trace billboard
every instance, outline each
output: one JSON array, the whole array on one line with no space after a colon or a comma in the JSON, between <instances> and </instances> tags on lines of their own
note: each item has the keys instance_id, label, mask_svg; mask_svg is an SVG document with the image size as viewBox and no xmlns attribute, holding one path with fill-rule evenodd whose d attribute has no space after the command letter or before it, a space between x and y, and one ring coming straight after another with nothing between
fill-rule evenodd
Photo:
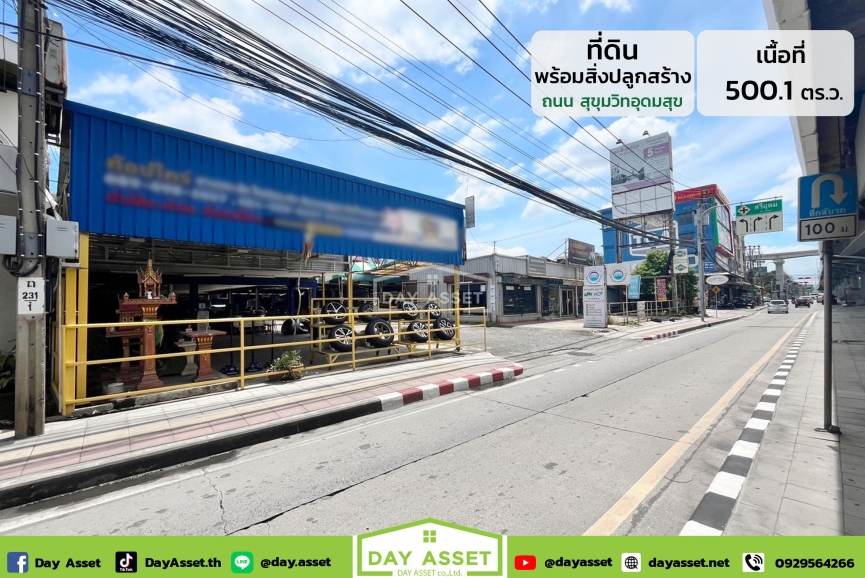
<instances>
[{"instance_id":1,"label":"billboard","mask_svg":"<svg viewBox=\"0 0 865 578\"><path fill-rule=\"evenodd\" d=\"M607 312L606 287L584 287L583 292L584 318L584 328L603 328L607 327Z\"/></svg>"},{"instance_id":2,"label":"billboard","mask_svg":"<svg viewBox=\"0 0 865 578\"><path fill-rule=\"evenodd\" d=\"M307 235L313 235L313 250L318 253L452 264L463 263L464 214L463 205L253 150L69 101L65 102L72 120L71 157L71 219L78 221L83 232L187 242L301 252Z\"/></svg>"},{"instance_id":3,"label":"billboard","mask_svg":"<svg viewBox=\"0 0 865 578\"><path fill-rule=\"evenodd\" d=\"M669 133L664 133L613 148L610 153L613 218L617 219L672 210L673 206L672 175L672 145Z\"/></svg>"},{"instance_id":4,"label":"billboard","mask_svg":"<svg viewBox=\"0 0 865 578\"><path fill-rule=\"evenodd\" d=\"M607 285L610 286L629 285L631 276L632 264L628 263L617 263L615 264L606 265L606 271Z\"/></svg>"},{"instance_id":5,"label":"billboard","mask_svg":"<svg viewBox=\"0 0 865 578\"><path fill-rule=\"evenodd\" d=\"M595 246L572 239L568 239L567 260L568 264L575 265L590 266L594 264L594 258Z\"/></svg>"}]
</instances>

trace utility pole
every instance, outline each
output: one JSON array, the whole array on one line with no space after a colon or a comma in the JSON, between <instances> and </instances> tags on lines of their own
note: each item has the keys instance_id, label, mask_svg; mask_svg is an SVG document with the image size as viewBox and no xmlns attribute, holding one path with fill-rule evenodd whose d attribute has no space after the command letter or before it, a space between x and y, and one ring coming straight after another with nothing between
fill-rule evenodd
<instances>
[{"instance_id":1,"label":"utility pole","mask_svg":"<svg viewBox=\"0 0 865 578\"><path fill-rule=\"evenodd\" d=\"M695 223L697 231L697 257L696 262L697 268L699 297L701 321L705 322L705 278L703 270L703 260L702 256L703 240L703 203L701 199L697 207L695 217Z\"/></svg>"},{"instance_id":2,"label":"utility pole","mask_svg":"<svg viewBox=\"0 0 865 578\"><path fill-rule=\"evenodd\" d=\"M676 315L679 315L679 306L678 297L677 278L675 269L672 265L670 269L671 279L671 294ZM669 235L671 239L674 237L674 230L675 226L674 221L674 212L670 212L668 219L668 227ZM676 250L676 244L671 240L670 247L671 253Z\"/></svg>"},{"instance_id":3,"label":"utility pole","mask_svg":"<svg viewBox=\"0 0 865 578\"><path fill-rule=\"evenodd\" d=\"M19 123L17 175L19 206L18 224L19 228L18 257L20 268L9 271L19 278L33 283L27 285L40 293L44 309L44 227L43 196L46 169L45 164L43 45L44 14L39 0L19 0L18 75L18 101ZM34 310L34 314L23 314L19 306L16 329L15 421L15 438L40 435L44 432L45 408L45 311Z\"/></svg>"}]
</instances>

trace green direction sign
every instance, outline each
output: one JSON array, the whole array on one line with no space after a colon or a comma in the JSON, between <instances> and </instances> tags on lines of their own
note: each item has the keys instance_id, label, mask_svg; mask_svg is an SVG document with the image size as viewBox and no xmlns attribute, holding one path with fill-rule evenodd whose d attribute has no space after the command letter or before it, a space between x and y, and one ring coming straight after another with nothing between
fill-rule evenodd
<instances>
[{"instance_id":1,"label":"green direction sign","mask_svg":"<svg viewBox=\"0 0 865 578\"><path fill-rule=\"evenodd\" d=\"M782 212L782 202L781 198L776 200L764 201L744 204L737 207L736 216L751 216L769 213Z\"/></svg>"},{"instance_id":2,"label":"green direction sign","mask_svg":"<svg viewBox=\"0 0 865 578\"><path fill-rule=\"evenodd\" d=\"M738 235L745 235L757 233L783 232L783 208L781 199L772 200L749 203L738 206L736 210L735 221L735 230Z\"/></svg>"}]
</instances>

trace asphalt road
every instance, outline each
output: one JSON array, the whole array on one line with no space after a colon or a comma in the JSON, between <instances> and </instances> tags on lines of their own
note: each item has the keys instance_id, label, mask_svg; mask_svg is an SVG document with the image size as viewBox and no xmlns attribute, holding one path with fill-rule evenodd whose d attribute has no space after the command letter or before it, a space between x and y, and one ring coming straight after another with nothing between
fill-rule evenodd
<instances>
[{"instance_id":1,"label":"asphalt road","mask_svg":"<svg viewBox=\"0 0 865 578\"><path fill-rule=\"evenodd\" d=\"M356 534L429 517L500 533L524 535L573 535L600 528L604 532L657 535L678 533L702 496L782 358L780 345L793 340L792 327L801 325L812 311L792 308L789 315L768 315L765 310L731 323L654 342L579 334L544 338L544 330L509 329L523 344L524 377L503 387L456 394L155 473L0 512L0 533L26 535L218 535L226 534L331 535ZM737 381L745 386L680 457L661 467L686 433L701 433L700 420ZM621 507L630 499L636 507Z\"/></svg>"}]
</instances>

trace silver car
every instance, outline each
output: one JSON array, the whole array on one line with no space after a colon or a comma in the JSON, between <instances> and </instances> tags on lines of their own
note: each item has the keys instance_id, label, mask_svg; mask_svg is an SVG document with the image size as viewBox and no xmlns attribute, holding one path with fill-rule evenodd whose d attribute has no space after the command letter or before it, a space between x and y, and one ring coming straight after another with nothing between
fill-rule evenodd
<instances>
[{"instance_id":1,"label":"silver car","mask_svg":"<svg viewBox=\"0 0 865 578\"><path fill-rule=\"evenodd\" d=\"M768 307L768 313L789 313L789 307L787 303L783 300L770 300Z\"/></svg>"}]
</instances>

